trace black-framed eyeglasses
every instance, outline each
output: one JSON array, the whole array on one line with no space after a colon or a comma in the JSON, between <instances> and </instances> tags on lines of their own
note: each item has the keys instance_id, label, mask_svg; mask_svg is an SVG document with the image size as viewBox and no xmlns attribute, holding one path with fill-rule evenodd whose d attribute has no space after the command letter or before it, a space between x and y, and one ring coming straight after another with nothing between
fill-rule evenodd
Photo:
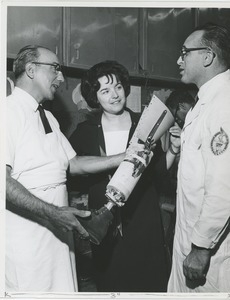
<instances>
[{"instance_id":1,"label":"black-framed eyeglasses","mask_svg":"<svg viewBox=\"0 0 230 300\"><path fill-rule=\"evenodd\" d=\"M182 60L184 60L184 58L187 54L188 53L192 51L205 50L209 50L209 48L207 47L202 47L192 48L188 48L184 46L183 46L180 52L180 57L181 55Z\"/></svg>"},{"instance_id":2,"label":"black-framed eyeglasses","mask_svg":"<svg viewBox=\"0 0 230 300\"><path fill-rule=\"evenodd\" d=\"M53 67L56 73L61 72L62 72L61 65L57 63L52 63L38 62L34 61L31 63L38 65L48 65Z\"/></svg>"}]
</instances>

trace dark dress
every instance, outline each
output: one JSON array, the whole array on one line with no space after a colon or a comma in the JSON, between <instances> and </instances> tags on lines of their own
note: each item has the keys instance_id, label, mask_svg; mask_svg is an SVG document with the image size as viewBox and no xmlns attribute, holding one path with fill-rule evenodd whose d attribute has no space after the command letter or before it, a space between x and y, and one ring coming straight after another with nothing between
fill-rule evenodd
<instances>
[{"instance_id":1,"label":"dark dress","mask_svg":"<svg viewBox=\"0 0 230 300\"><path fill-rule=\"evenodd\" d=\"M108 234L99 246L92 245L93 255L93 262L95 273L95 278L98 291L105 292L165 292L166 290L169 273L169 266L166 253L166 249L157 192L158 189L164 189L164 183L168 175L166 168L166 160L165 156L159 144L154 152L154 156L151 162L144 172L125 205L114 214L122 219L123 234L123 238L117 230L117 217L115 219L109 230ZM105 145L101 122L101 112L91 117L86 121L78 125L76 129L70 138L70 142L78 155L103 155L105 152ZM105 197L105 190L106 186L109 181L109 176L114 173L103 173L83 178L79 176L70 182L70 189L89 193L89 209L97 209L104 205L107 201ZM132 126L130 130L129 139L131 138L139 119L140 115L128 110L131 116Z\"/></svg>"}]
</instances>

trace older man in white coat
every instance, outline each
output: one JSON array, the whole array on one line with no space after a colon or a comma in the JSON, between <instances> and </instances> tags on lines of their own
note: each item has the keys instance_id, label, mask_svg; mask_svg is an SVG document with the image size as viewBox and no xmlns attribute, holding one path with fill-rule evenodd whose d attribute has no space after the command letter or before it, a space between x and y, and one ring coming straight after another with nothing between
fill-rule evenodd
<instances>
[{"instance_id":1,"label":"older man in white coat","mask_svg":"<svg viewBox=\"0 0 230 300\"><path fill-rule=\"evenodd\" d=\"M185 41L181 51L181 55L177 62L181 69L182 82L196 84L199 89L197 104L188 112L181 136L181 155L178 172L177 205L177 216L173 252L173 262L171 274L168 286L168 292L230 292L230 240L229 227L230 205L230 147L229 143L230 133L230 32L224 27L209 23L196 29Z\"/></svg>"}]
</instances>

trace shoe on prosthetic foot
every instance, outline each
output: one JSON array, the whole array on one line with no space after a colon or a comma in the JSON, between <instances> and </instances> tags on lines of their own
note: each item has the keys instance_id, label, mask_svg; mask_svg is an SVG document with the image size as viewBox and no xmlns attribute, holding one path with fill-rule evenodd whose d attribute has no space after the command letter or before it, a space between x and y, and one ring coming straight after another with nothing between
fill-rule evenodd
<instances>
[{"instance_id":1,"label":"shoe on prosthetic foot","mask_svg":"<svg viewBox=\"0 0 230 300\"><path fill-rule=\"evenodd\" d=\"M92 211L90 216L86 218L77 217L77 218L80 223L85 229L89 234L89 240L93 243L97 245L99 245L103 239L106 235L109 227L114 217L112 213L109 209L104 206L98 210L94 211Z\"/></svg>"}]
</instances>

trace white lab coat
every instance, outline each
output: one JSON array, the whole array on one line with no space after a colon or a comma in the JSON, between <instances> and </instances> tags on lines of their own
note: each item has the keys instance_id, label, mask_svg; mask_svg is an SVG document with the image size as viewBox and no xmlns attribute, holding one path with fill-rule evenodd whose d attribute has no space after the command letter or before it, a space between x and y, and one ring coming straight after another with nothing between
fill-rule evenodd
<instances>
[{"instance_id":1,"label":"white lab coat","mask_svg":"<svg viewBox=\"0 0 230 300\"><path fill-rule=\"evenodd\" d=\"M66 171L68 166L69 160L76 155L68 141L60 131L58 123L50 112L46 112L47 117L52 129L52 133L45 134L37 108L38 104L34 98L24 91L16 87L13 92L7 99L7 148L6 163L12 167L12 177L28 189L32 194L45 201L58 206L67 206L68 204L66 185ZM73 240L72 233L64 233L59 231L46 221L30 221L19 209L18 214L7 210L6 213L6 292L73 292L77 291L77 284Z\"/></svg>"},{"instance_id":2,"label":"white lab coat","mask_svg":"<svg viewBox=\"0 0 230 300\"><path fill-rule=\"evenodd\" d=\"M189 111L186 117L185 124L181 136L181 155L178 170L177 207L177 216L173 252L173 261L172 270L168 286L168 292L230 292L230 237L228 223L229 225L230 207L230 147L229 143L230 135L230 70L218 75L203 85L200 89L198 94L199 100L193 109ZM215 249L214 253L211 258L210 266L206 278L206 282L203 286L195 287L192 282L186 282L182 266L184 260L191 250L192 243L200 247L211 248Z\"/></svg>"}]
</instances>

